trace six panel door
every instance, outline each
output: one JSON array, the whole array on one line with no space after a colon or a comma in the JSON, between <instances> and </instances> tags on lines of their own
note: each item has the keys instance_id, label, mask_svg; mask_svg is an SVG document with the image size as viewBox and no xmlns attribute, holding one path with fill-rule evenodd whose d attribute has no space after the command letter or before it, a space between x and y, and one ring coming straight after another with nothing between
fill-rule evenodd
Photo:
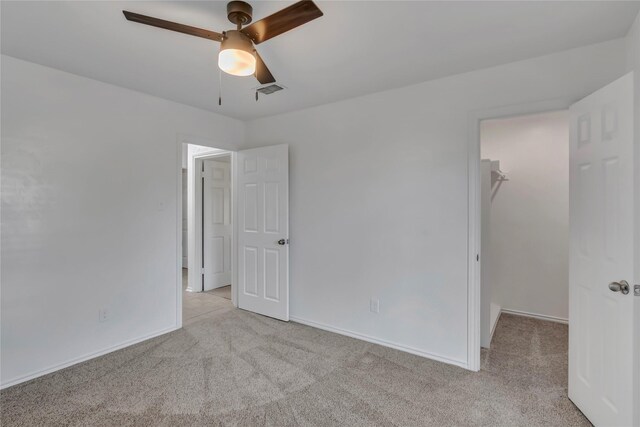
<instances>
[{"instance_id":1,"label":"six panel door","mask_svg":"<svg viewBox=\"0 0 640 427\"><path fill-rule=\"evenodd\" d=\"M289 321L289 274L288 269L289 259L288 230L288 145L278 145L241 151L237 155L238 198L237 202L238 210L238 304L240 308L282 320Z\"/></svg>"},{"instance_id":2,"label":"six panel door","mask_svg":"<svg viewBox=\"0 0 640 427\"><path fill-rule=\"evenodd\" d=\"M624 280L632 281L634 256L633 229L633 74L628 74L573 105L570 110L570 271L569 350L569 397L596 426L631 426L634 408L633 393L633 341L640 325L633 324L633 290L627 295L609 289L609 283Z\"/></svg>"},{"instance_id":3,"label":"six panel door","mask_svg":"<svg viewBox=\"0 0 640 427\"><path fill-rule=\"evenodd\" d=\"M231 186L230 163L216 160L204 160L203 211L204 249L203 255L204 265L204 290L206 291L231 284L231 243L232 235L231 212Z\"/></svg>"}]
</instances>

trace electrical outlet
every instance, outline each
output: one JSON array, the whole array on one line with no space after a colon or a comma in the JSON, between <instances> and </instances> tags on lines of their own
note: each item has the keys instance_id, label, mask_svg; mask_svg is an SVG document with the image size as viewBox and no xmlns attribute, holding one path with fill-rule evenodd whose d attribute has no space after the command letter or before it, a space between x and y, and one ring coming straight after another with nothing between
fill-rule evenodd
<instances>
[{"instance_id":1,"label":"electrical outlet","mask_svg":"<svg viewBox=\"0 0 640 427\"><path fill-rule=\"evenodd\" d=\"M370 301L370 311L373 313L379 313L379 300L377 299L371 298Z\"/></svg>"},{"instance_id":2,"label":"electrical outlet","mask_svg":"<svg viewBox=\"0 0 640 427\"><path fill-rule=\"evenodd\" d=\"M99 322L106 322L108 319L109 321L109 311L105 308L99 310Z\"/></svg>"}]
</instances>

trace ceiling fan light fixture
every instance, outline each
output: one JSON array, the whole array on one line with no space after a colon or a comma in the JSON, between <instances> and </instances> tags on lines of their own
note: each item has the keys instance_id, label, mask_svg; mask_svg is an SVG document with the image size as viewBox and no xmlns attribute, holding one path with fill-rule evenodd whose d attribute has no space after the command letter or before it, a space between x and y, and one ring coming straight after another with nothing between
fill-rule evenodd
<instances>
[{"instance_id":1,"label":"ceiling fan light fixture","mask_svg":"<svg viewBox=\"0 0 640 427\"><path fill-rule=\"evenodd\" d=\"M322 11L316 6L312 0L301 0L262 19L252 23L253 17L253 10L251 5L241 0L233 0L227 4L227 17L237 28L221 33L123 10L124 17L129 21L202 38L221 43L218 59L219 68L226 73L237 76L247 76L254 75L261 85L275 83L275 78L257 51L254 46L287 32L322 16Z\"/></svg>"},{"instance_id":2,"label":"ceiling fan light fixture","mask_svg":"<svg viewBox=\"0 0 640 427\"><path fill-rule=\"evenodd\" d=\"M256 68L256 58L253 52L253 45L251 41L248 37L236 30L231 30L225 33L223 41L221 43L220 51L218 57L218 65L221 70L229 74L236 76L249 76L255 74Z\"/></svg>"}]
</instances>

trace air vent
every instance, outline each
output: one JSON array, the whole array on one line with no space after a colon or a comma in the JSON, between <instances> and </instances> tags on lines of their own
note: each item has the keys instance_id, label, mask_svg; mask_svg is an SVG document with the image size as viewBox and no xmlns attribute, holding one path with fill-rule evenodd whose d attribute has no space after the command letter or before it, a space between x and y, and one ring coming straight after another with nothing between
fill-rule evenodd
<instances>
[{"instance_id":1,"label":"air vent","mask_svg":"<svg viewBox=\"0 0 640 427\"><path fill-rule=\"evenodd\" d=\"M263 94L268 95L281 90L285 88L275 84L273 84L268 86L262 87L257 89L257 91Z\"/></svg>"}]
</instances>

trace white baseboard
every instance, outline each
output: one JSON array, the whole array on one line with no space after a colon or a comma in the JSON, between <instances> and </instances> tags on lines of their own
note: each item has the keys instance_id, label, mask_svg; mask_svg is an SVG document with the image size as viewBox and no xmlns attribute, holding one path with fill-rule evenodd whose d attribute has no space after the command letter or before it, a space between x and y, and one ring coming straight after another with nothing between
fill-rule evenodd
<instances>
[{"instance_id":1,"label":"white baseboard","mask_svg":"<svg viewBox=\"0 0 640 427\"><path fill-rule=\"evenodd\" d=\"M180 328L174 326L170 328L155 332L142 337L126 341L120 344L92 353L43 369L9 381L0 385L0 389L4 389L48 374L71 366L112 352L147 340L179 329Z\"/></svg>"},{"instance_id":2,"label":"white baseboard","mask_svg":"<svg viewBox=\"0 0 640 427\"><path fill-rule=\"evenodd\" d=\"M421 350L380 339L328 325L294 316L290 316L290 320L302 324L324 330L353 338L391 348L430 359L468 369L469 369L467 363L431 353L425 352Z\"/></svg>"},{"instance_id":3,"label":"white baseboard","mask_svg":"<svg viewBox=\"0 0 640 427\"><path fill-rule=\"evenodd\" d=\"M556 322L557 323L568 324L568 319L564 318L533 313L517 310L508 309L502 308L501 313L511 314L514 315L533 318L541 320Z\"/></svg>"}]
</instances>

